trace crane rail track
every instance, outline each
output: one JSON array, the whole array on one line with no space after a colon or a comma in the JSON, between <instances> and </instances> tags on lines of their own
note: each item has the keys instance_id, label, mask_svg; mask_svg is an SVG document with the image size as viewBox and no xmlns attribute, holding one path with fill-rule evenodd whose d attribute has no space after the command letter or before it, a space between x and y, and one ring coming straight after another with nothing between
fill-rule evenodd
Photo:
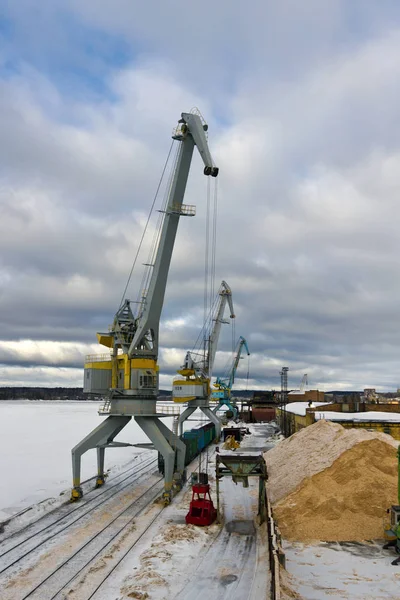
<instances>
[{"instance_id":1,"label":"crane rail track","mask_svg":"<svg viewBox=\"0 0 400 600\"><path fill-rule=\"evenodd\" d=\"M81 546L72 548L68 539L64 549L62 539L53 553L51 544L48 552L42 556L45 563L39 566L41 555L33 566L29 558L27 564L18 564L36 548L42 546L62 531L57 532L21 556L1 572L6 571L16 564L16 569L0 577L0 589L10 590L7 600L63 600L67 597L75 598L75 591L79 599L91 600L151 527L164 508L163 504L151 505L163 490L164 477L158 477L154 483L148 482L144 491L137 496L122 510L103 527L82 541ZM151 513L143 520L135 521L147 508ZM188 468L188 473L196 469L197 463L196 458ZM202 456L209 450L205 449L201 452ZM82 584L86 589L83 596ZM105 569L101 574L96 572ZM52 565L51 560L57 561Z\"/></svg>"},{"instance_id":2,"label":"crane rail track","mask_svg":"<svg viewBox=\"0 0 400 600\"><path fill-rule=\"evenodd\" d=\"M80 509L101 496L108 493L132 476L141 471L152 463L156 464L157 458L148 460L148 457L143 460L123 471L107 479L108 484L100 493L97 488L88 491L80 502L76 509L69 510L63 517L67 516ZM62 511L71 506L71 501L66 501L41 515L36 519L19 528L5 536L0 533L0 547L9 540L20 535L28 529L32 529L36 525L43 520L51 518L54 514ZM5 521L0 522L0 527L9 525L15 519L24 514L33 508L46 501L42 501L35 505L28 507L19 513L15 514ZM82 484L88 483L90 481L96 479L96 475L91 478L86 480ZM129 476L119 479L131 471L132 471ZM4 555L1 553L0 558Z\"/></svg>"},{"instance_id":3,"label":"crane rail track","mask_svg":"<svg viewBox=\"0 0 400 600\"><path fill-rule=\"evenodd\" d=\"M94 535L43 579L21 599L36 598L42 600L55 600L62 593L65 588L96 560L99 555L121 534L131 526L135 520L161 492L163 488L163 477L161 477L138 497L109 523ZM130 549L134 547L142 536L148 529L162 510L164 505L160 505L160 509L141 535L135 540ZM138 508L130 515L128 520L122 516L134 507ZM46 584L46 596L38 591ZM155 488L155 493L150 492ZM73 569L75 564L77 568Z\"/></svg>"},{"instance_id":4,"label":"crane rail track","mask_svg":"<svg viewBox=\"0 0 400 600\"><path fill-rule=\"evenodd\" d=\"M137 538L128 548L123 554L115 563L106 575L86 599L87 600L91 600L97 592L107 580L110 576L137 544L153 524L159 515L159 513L157 513L144 530ZM55 600L55 598L50 599Z\"/></svg>"},{"instance_id":5,"label":"crane rail track","mask_svg":"<svg viewBox=\"0 0 400 600\"><path fill-rule=\"evenodd\" d=\"M32 533L0 554L1 558L27 543L32 539L53 527L56 531L47 536L37 544L13 560L7 566L0 566L0 575L9 569L55 536L63 532L83 518L114 497L133 483L142 477L151 470L151 468L144 473L140 473L147 467L156 463L156 460L151 460L133 473L128 476L111 488L106 489L96 496L92 498L83 505L79 505L74 509L44 527L38 531ZM68 523L60 528L56 528L61 522L70 517L76 513L82 512L78 516ZM86 505L104 495L107 496L93 505L89 509L85 511ZM108 492L113 490L113 488L119 488L111 494ZM125 486L120 484L129 479Z\"/></svg>"},{"instance_id":6,"label":"crane rail track","mask_svg":"<svg viewBox=\"0 0 400 600\"><path fill-rule=\"evenodd\" d=\"M85 600L92 600L96 594L113 573L126 557L138 543L153 524L158 517L161 511L154 516L145 528L114 563L112 567L108 571L105 575L89 593L89 595L85 596ZM59 593L64 590L66 586L64 586L57 594L48 600L63 600L64 597L57 598ZM196 462L197 464L197 459L194 459L191 464L192 466L191 473L196 467L192 465ZM208 453L208 446L200 454L200 456ZM215 449L213 449L210 454L212 455L215 454ZM21 599L25 600L25 598Z\"/></svg>"}]
</instances>

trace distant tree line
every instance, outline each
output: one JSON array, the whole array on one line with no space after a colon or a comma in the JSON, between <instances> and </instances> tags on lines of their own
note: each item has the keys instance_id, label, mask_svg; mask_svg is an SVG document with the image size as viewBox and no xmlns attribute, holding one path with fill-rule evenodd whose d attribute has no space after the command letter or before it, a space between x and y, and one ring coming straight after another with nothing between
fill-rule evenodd
<instances>
[{"instance_id":1,"label":"distant tree line","mask_svg":"<svg viewBox=\"0 0 400 600\"><path fill-rule=\"evenodd\" d=\"M83 388L55 387L13 387L0 387L0 400L76 400L101 400L101 397L91 396L87 394L83 393ZM232 395L239 397L251 398L254 394L254 390L247 390L245 391L239 390ZM171 391L165 390L159 390L159 400L167 400L171 399Z\"/></svg>"},{"instance_id":2,"label":"distant tree line","mask_svg":"<svg viewBox=\"0 0 400 600\"><path fill-rule=\"evenodd\" d=\"M0 400L19 400L23 399L34 400L85 400L89 397L83 393L83 388L76 388L56 387L52 388L44 387L0 387Z\"/></svg>"},{"instance_id":3,"label":"distant tree line","mask_svg":"<svg viewBox=\"0 0 400 600\"><path fill-rule=\"evenodd\" d=\"M101 400L101 396L91 396L83 392L83 388L57 387L52 388L46 387L0 387L0 400L55 400ZM171 391L160 390L160 394L166 397L171 397Z\"/></svg>"}]
</instances>

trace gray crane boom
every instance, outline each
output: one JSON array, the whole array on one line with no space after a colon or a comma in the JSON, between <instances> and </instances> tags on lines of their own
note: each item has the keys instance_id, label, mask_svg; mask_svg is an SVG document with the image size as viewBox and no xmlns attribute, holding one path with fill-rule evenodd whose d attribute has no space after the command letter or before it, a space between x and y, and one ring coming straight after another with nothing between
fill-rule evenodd
<instances>
[{"instance_id":1,"label":"gray crane boom","mask_svg":"<svg viewBox=\"0 0 400 600\"><path fill-rule=\"evenodd\" d=\"M193 151L196 144L205 166L203 172L207 175L217 176L218 171L213 162L208 146L203 124L198 114L182 113L181 126L173 137L181 141L177 162L169 194L165 216L152 274L142 312L136 324L136 330L128 351L128 356L148 356L156 359L158 355L159 322L163 304L167 279L179 218L184 213L182 204L185 192Z\"/></svg>"},{"instance_id":2,"label":"gray crane boom","mask_svg":"<svg viewBox=\"0 0 400 600\"><path fill-rule=\"evenodd\" d=\"M240 336L238 347L234 361L231 371L229 381L229 387L232 388L235 378L236 373L241 356L242 348L245 347L248 357L250 354L246 340L244 337Z\"/></svg>"},{"instance_id":3,"label":"gray crane boom","mask_svg":"<svg viewBox=\"0 0 400 600\"><path fill-rule=\"evenodd\" d=\"M218 344L221 327L222 323L228 323L223 318L224 313L227 302L228 302L230 310L230 318L235 318L232 299L232 293L230 288L226 282L222 281L219 293L220 297L219 306L214 321L214 326L210 335L208 347L208 355L206 369L206 375L211 381L213 367Z\"/></svg>"},{"instance_id":4,"label":"gray crane boom","mask_svg":"<svg viewBox=\"0 0 400 600\"><path fill-rule=\"evenodd\" d=\"M201 360L195 359L193 354L189 351L186 355L184 364L178 372L180 376L175 378L173 382L173 400L180 403L187 402L188 406L181 414L179 418L179 430L182 435L184 421L198 408L214 423L215 429L216 439L218 439L221 431L221 422L209 407L209 402L211 391L210 384L214 362L222 324L230 322L223 319L225 309L228 302L230 310L230 318L235 318L232 299L232 293L230 288L226 282L222 281L219 291L219 301L215 312L212 316L213 325L207 341L207 351Z\"/></svg>"}]
</instances>

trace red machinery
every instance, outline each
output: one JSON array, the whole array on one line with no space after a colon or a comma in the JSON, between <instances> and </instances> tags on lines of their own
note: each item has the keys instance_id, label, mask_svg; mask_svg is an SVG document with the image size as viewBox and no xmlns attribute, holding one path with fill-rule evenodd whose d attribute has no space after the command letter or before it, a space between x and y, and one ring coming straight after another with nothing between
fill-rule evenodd
<instances>
[{"instance_id":1,"label":"red machinery","mask_svg":"<svg viewBox=\"0 0 400 600\"><path fill-rule=\"evenodd\" d=\"M210 485L199 483L192 486L192 499L190 505L189 511L185 518L187 524L192 524L202 526L212 525L217 516L217 511L214 506L210 494Z\"/></svg>"}]
</instances>

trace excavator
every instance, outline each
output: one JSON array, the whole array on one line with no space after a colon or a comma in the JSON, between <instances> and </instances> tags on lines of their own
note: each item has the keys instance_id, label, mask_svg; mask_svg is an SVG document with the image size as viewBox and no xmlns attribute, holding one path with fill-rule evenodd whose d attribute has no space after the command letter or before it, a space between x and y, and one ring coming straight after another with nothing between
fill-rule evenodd
<instances>
[{"instance_id":1,"label":"excavator","mask_svg":"<svg viewBox=\"0 0 400 600\"><path fill-rule=\"evenodd\" d=\"M159 327L171 258L180 216L195 216L195 207L183 203L193 152L196 146L204 163L205 176L217 177L218 172L209 150L207 136L208 127L198 110L187 113L183 113L171 137L178 142L173 174L167 189L167 196L157 243L151 263L147 264L148 284L146 292L139 291L140 302L133 303L124 296L108 332L97 334L98 342L109 350L109 355L96 355L87 357L84 370L84 392L106 398L98 413L107 418L72 449L73 486L71 496L72 502L82 497L81 476L81 456L90 449L96 447L98 472L96 486L103 485L105 481L104 468L104 454L106 448L132 445L113 440L133 417L163 457L165 465L164 502L169 503L174 489L178 489L183 476L185 463L185 445L160 419L171 415L157 412L157 399L159 392Z\"/></svg>"},{"instance_id":2,"label":"excavator","mask_svg":"<svg viewBox=\"0 0 400 600\"><path fill-rule=\"evenodd\" d=\"M400 445L397 450L398 468L398 505L393 505L386 511L390 516L390 524L385 527L385 536L388 540L384 546L383 544L383 549L393 548L397 554L400 554ZM390 563L397 567L400 563L400 555Z\"/></svg>"},{"instance_id":3,"label":"excavator","mask_svg":"<svg viewBox=\"0 0 400 600\"><path fill-rule=\"evenodd\" d=\"M231 400L231 392L235 378L236 373L241 356L244 347L249 357L250 354L247 343L244 337L240 336L235 352L235 354L228 376L224 378L218 377L213 385L215 389L212 393L211 398L213 400L217 400L217 404L213 410L214 414L225 405L233 414L234 421L238 416L238 410Z\"/></svg>"},{"instance_id":4,"label":"excavator","mask_svg":"<svg viewBox=\"0 0 400 600\"><path fill-rule=\"evenodd\" d=\"M217 416L213 413L209 405L211 390L210 385L215 357L222 324L226 324L230 322L223 319L226 305L229 305L231 319L235 318L233 306L231 289L226 282L222 281L218 294L219 298L214 312L211 310L208 320L204 325L204 334L203 339L205 346L202 352L188 351L185 357L184 363L178 371L179 376L173 380L173 401L179 403L188 403L187 407L181 414L179 418L179 431L182 436L184 421L198 408L215 424L217 440L221 431L221 423Z\"/></svg>"}]
</instances>

